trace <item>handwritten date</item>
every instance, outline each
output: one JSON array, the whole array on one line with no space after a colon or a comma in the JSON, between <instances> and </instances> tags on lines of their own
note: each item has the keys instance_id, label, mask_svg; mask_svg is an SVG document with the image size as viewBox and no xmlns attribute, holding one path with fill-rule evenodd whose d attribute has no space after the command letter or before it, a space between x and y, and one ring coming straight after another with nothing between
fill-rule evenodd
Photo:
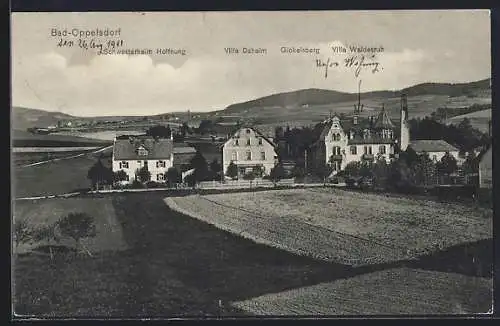
<instances>
[{"instance_id":1,"label":"handwritten date","mask_svg":"<svg viewBox=\"0 0 500 326\"><path fill-rule=\"evenodd\" d=\"M61 38L57 44L57 47L70 48L76 47L81 49L88 50L97 50L99 55L105 52L110 53L116 49L122 47L124 44L123 40L108 40L104 41L93 39L88 40L86 39L69 40Z\"/></svg>"}]
</instances>

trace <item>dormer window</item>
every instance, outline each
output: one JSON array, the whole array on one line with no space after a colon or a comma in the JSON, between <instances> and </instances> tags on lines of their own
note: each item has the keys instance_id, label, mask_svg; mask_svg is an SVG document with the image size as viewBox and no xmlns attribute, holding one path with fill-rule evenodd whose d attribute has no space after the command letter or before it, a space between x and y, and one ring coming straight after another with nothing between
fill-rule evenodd
<instances>
[{"instance_id":1,"label":"dormer window","mask_svg":"<svg viewBox=\"0 0 500 326\"><path fill-rule=\"evenodd\" d=\"M148 155L148 151L143 147L139 147L137 151L138 155L141 156L146 156Z\"/></svg>"},{"instance_id":2,"label":"dormer window","mask_svg":"<svg viewBox=\"0 0 500 326\"><path fill-rule=\"evenodd\" d=\"M354 139L354 135L355 135L354 131L351 130L349 134L350 138L350 139Z\"/></svg>"},{"instance_id":3,"label":"dormer window","mask_svg":"<svg viewBox=\"0 0 500 326\"><path fill-rule=\"evenodd\" d=\"M366 129L363 131L363 138L366 139L370 137L370 130Z\"/></svg>"}]
</instances>

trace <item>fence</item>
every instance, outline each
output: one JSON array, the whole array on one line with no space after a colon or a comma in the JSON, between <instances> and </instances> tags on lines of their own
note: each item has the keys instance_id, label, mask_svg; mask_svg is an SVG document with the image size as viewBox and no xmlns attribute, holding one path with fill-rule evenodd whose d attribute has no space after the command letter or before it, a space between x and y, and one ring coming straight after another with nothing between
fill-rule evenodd
<instances>
[{"instance_id":1,"label":"fence","mask_svg":"<svg viewBox=\"0 0 500 326\"><path fill-rule=\"evenodd\" d=\"M196 186L201 189L211 189L215 188L219 189L220 188L224 189L233 188L246 188L269 187L274 187L275 183L269 180L259 179L257 180L227 180L223 182L219 181L207 181L201 182ZM296 184L294 179L283 179L275 184L279 186L293 186Z\"/></svg>"}]
</instances>

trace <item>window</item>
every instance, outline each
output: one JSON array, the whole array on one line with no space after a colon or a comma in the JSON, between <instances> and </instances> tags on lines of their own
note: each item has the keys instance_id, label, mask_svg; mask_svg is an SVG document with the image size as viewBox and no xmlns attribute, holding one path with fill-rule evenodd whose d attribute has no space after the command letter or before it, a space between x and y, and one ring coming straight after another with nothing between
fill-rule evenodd
<instances>
[{"instance_id":1,"label":"window","mask_svg":"<svg viewBox=\"0 0 500 326\"><path fill-rule=\"evenodd\" d=\"M354 131L350 131L350 139L353 139L355 134Z\"/></svg>"},{"instance_id":2,"label":"window","mask_svg":"<svg viewBox=\"0 0 500 326\"><path fill-rule=\"evenodd\" d=\"M123 169L128 169L129 167L129 163L126 161L122 161L124 162L120 162L119 165L120 169L125 168Z\"/></svg>"},{"instance_id":3,"label":"window","mask_svg":"<svg viewBox=\"0 0 500 326\"><path fill-rule=\"evenodd\" d=\"M433 161L437 161L437 155L433 155L432 158Z\"/></svg>"},{"instance_id":4,"label":"window","mask_svg":"<svg viewBox=\"0 0 500 326\"><path fill-rule=\"evenodd\" d=\"M370 130L366 129L363 131L363 138L366 139L370 137Z\"/></svg>"},{"instance_id":5,"label":"window","mask_svg":"<svg viewBox=\"0 0 500 326\"><path fill-rule=\"evenodd\" d=\"M247 150L246 155L247 160L251 160L252 158L251 153L252 152L248 151Z\"/></svg>"},{"instance_id":6,"label":"window","mask_svg":"<svg viewBox=\"0 0 500 326\"><path fill-rule=\"evenodd\" d=\"M128 174L126 174L125 181L130 181L130 178Z\"/></svg>"},{"instance_id":7,"label":"window","mask_svg":"<svg viewBox=\"0 0 500 326\"><path fill-rule=\"evenodd\" d=\"M333 171L335 171L339 170L338 163L336 160L335 162L333 162L331 166Z\"/></svg>"},{"instance_id":8,"label":"window","mask_svg":"<svg viewBox=\"0 0 500 326\"><path fill-rule=\"evenodd\" d=\"M366 146L364 146L364 154L368 154L368 147Z\"/></svg>"},{"instance_id":9,"label":"window","mask_svg":"<svg viewBox=\"0 0 500 326\"><path fill-rule=\"evenodd\" d=\"M231 156L231 160L233 161L237 161L237 152L232 152Z\"/></svg>"},{"instance_id":10,"label":"window","mask_svg":"<svg viewBox=\"0 0 500 326\"><path fill-rule=\"evenodd\" d=\"M249 146L251 145L251 140L250 139L251 138L247 139L246 145Z\"/></svg>"},{"instance_id":11,"label":"window","mask_svg":"<svg viewBox=\"0 0 500 326\"><path fill-rule=\"evenodd\" d=\"M246 133L249 134L250 134L250 129L246 129Z\"/></svg>"},{"instance_id":12,"label":"window","mask_svg":"<svg viewBox=\"0 0 500 326\"><path fill-rule=\"evenodd\" d=\"M337 124L333 124L333 128L337 128L340 126Z\"/></svg>"},{"instance_id":13,"label":"window","mask_svg":"<svg viewBox=\"0 0 500 326\"><path fill-rule=\"evenodd\" d=\"M266 160L266 153L265 152L261 152L261 160Z\"/></svg>"},{"instance_id":14,"label":"window","mask_svg":"<svg viewBox=\"0 0 500 326\"><path fill-rule=\"evenodd\" d=\"M386 149L385 145L380 145L379 148L379 153L382 154L386 154Z\"/></svg>"},{"instance_id":15,"label":"window","mask_svg":"<svg viewBox=\"0 0 500 326\"><path fill-rule=\"evenodd\" d=\"M372 146L368 146L368 154L370 154L371 156L372 152Z\"/></svg>"},{"instance_id":16,"label":"window","mask_svg":"<svg viewBox=\"0 0 500 326\"><path fill-rule=\"evenodd\" d=\"M357 155L357 148L356 146L352 146L351 145L350 150L351 155Z\"/></svg>"},{"instance_id":17,"label":"window","mask_svg":"<svg viewBox=\"0 0 500 326\"><path fill-rule=\"evenodd\" d=\"M258 141L258 145L262 145L263 143L262 138L259 138Z\"/></svg>"},{"instance_id":18,"label":"window","mask_svg":"<svg viewBox=\"0 0 500 326\"><path fill-rule=\"evenodd\" d=\"M166 162L164 161L157 161L156 163L156 167L159 168L161 167L164 168L166 167Z\"/></svg>"},{"instance_id":19,"label":"window","mask_svg":"<svg viewBox=\"0 0 500 326\"><path fill-rule=\"evenodd\" d=\"M137 161L137 162L140 166L141 162L141 161Z\"/></svg>"},{"instance_id":20,"label":"window","mask_svg":"<svg viewBox=\"0 0 500 326\"><path fill-rule=\"evenodd\" d=\"M239 146L239 141L237 138L234 143L235 146Z\"/></svg>"},{"instance_id":21,"label":"window","mask_svg":"<svg viewBox=\"0 0 500 326\"><path fill-rule=\"evenodd\" d=\"M333 155L341 155L341 148L338 146L334 146L333 149Z\"/></svg>"},{"instance_id":22,"label":"window","mask_svg":"<svg viewBox=\"0 0 500 326\"><path fill-rule=\"evenodd\" d=\"M147 150L143 148L139 148L138 151L138 155L141 156L146 156L148 155L148 151Z\"/></svg>"},{"instance_id":23,"label":"window","mask_svg":"<svg viewBox=\"0 0 500 326\"><path fill-rule=\"evenodd\" d=\"M164 174L157 174L157 181L164 181L165 179L165 178Z\"/></svg>"}]
</instances>

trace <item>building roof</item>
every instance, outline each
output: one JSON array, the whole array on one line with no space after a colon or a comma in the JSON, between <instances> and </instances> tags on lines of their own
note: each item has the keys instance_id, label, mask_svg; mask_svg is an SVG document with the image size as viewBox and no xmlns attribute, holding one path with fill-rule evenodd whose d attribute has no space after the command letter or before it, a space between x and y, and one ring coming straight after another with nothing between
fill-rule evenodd
<instances>
[{"instance_id":1,"label":"building roof","mask_svg":"<svg viewBox=\"0 0 500 326\"><path fill-rule=\"evenodd\" d=\"M388 116L384 108L383 107L375 122L373 126L373 128L378 129L391 129L395 128L395 126L391 119Z\"/></svg>"},{"instance_id":2,"label":"building roof","mask_svg":"<svg viewBox=\"0 0 500 326\"><path fill-rule=\"evenodd\" d=\"M458 149L450 144L443 140L414 140L410 142L409 146L417 153L422 152L447 152L458 151Z\"/></svg>"},{"instance_id":3,"label":"building roof","mask_svg":"<svg viewBox=\"0 0 500 326\"><path fill-rule=\"evenodd\" d=\"M272 146L275 147L277 146L270 137L267 136L261 131L257 128L253 126L245 126L245 125L241 127L234 133L233 137L244 129L250 129L254 131L256 135L260 136L262 138Z\"/></svg>"},{"instance_id":4,"label":"building roof","mask_svg":"<svg viewBox=\"0 0 500 326\"><path fill-rule=\"evenodd\" d=\"M383 109L376 120L371 121L369 118L358 117L355 125L353 117L346 119L339 119L340 126L345 133L349 135L350 131L354 132L354 138L348 140L348 145L361 144L389 144L394 142L394 139L380 137L375 131L375 125L378 121L379 129L392 129L395 137L398 131L394 124L387 115ZM321 123L321 132L317 140L313 145L317 145L325 140L333 124L333 117ZM365 138L362 133L366 129L371 131L369 136Z\"/></svg>"},{"instance_id":5,"label":"building roof","mask_svg":"<svg viewBox=\"0 0 500 326\"><path fill-rule=\"evenodd\" d=\"M113 148L113 156L115 160L135 160L166 159L170 159L171 155L173 152L173 140L166 138L154 138L150 136L130 136L129 138L121 137L115 140ZM147 151L147 155L143 156L138 155L138 149L142 147Z\"/></svg>"},{"instance_id":6,"label":"building roof","mask_svg":"<svg viewBox=\"0 0 500 326\"><path fill-rule=\"evenodd\" d=\"M194 154L196 153L196 149L194 147L188 146L174 146L173 151L174 155L177 154Z\"/></svg>"}]
</instances>

